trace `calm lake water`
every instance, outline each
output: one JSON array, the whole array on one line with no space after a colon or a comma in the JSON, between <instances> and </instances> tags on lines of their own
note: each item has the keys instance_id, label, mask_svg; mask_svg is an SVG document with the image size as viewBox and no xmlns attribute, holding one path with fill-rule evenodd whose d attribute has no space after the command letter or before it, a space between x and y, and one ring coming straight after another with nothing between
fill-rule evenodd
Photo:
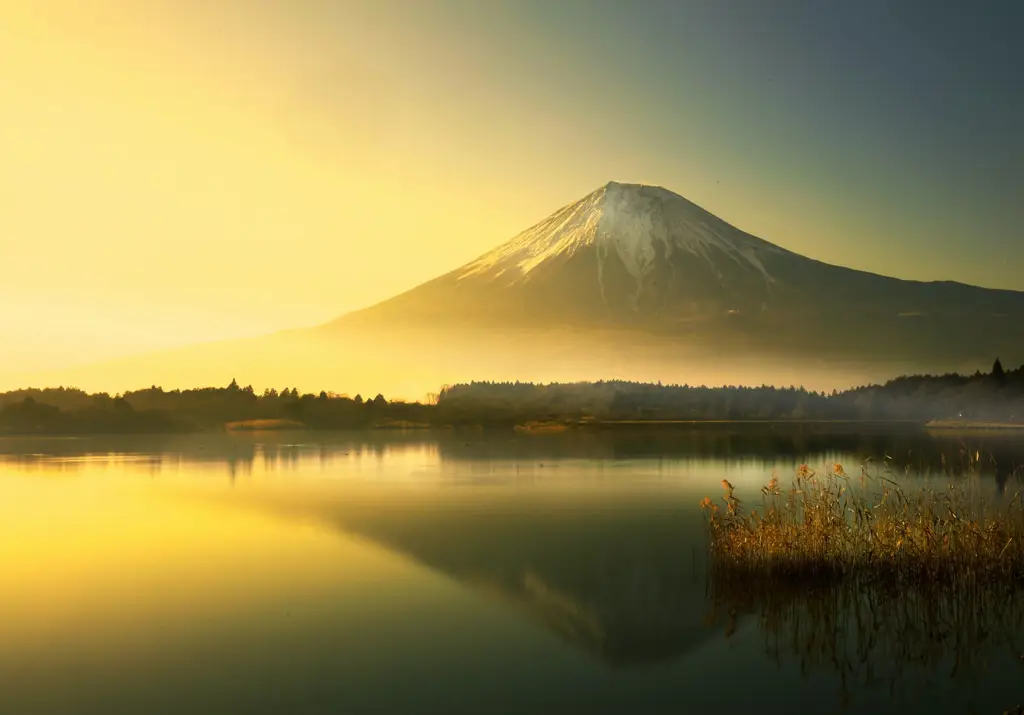
<instances>
[{"instance_id":1,"label":"calm lake water","mask_svg":"<svg viewBox=\"0 0 1024 715\"><path fill-rule=\"evenodd\" d=\"M267 434L134 438L0 439L0 711L3 715L187 713L741 713L1000 713L1024 700L1024 644L1011 617L992 633L951 631L940 643L911 631L855 635L858 625L793 607L777 618L711 603L705 582L702 496L718 496L725 477L750 501L775 470L786 481L800 463L819 468L838 462L855 474L869 457L870 470L907 480L942 479L979 455L982 473L963 477L994 501L1012 499L1024 445L1010 437L937 439L928 436L695 432L524 434L469 433Z\"/></svg>"}]
</instances>

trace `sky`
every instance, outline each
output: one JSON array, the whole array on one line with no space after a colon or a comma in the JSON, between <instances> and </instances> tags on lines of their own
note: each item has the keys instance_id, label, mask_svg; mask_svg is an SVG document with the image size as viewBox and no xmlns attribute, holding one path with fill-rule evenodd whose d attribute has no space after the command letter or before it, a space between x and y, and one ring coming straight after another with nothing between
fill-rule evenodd
<instances>
[{"instance_id":1,"label":"sky","mask_svg":"<svg viewBox=\"0 0 1024 715\"><path fill-rule=\"evenodd\" d=\"M320 0L52 0L46 3L0 0L0 372L34 369L319 323L400 292L473 259L609 180L655 184L671 189L750 233L819 260L906 278L943 279L1024 290L1024 32L1024 4L1014 0L984 2L760 0L578 0L353 2Z\"/></svg>"}]
</instances>

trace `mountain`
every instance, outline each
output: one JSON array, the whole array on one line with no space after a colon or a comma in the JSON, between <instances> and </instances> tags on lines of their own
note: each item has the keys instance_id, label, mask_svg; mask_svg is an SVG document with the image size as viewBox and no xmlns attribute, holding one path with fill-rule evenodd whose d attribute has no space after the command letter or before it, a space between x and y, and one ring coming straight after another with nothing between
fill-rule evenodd
<instances>
[{"instance_id":1,"label":"mountain","mask_svg":"<svg viewBox=\"0 0 1024 715\"><path fill-rule=\"evenodd\" d=\"M734 367L738 375L762 373L766 381L792 375L792 382L807 381L813 371L883 380L895 371L974 369L988 366L997 354L1012 364L1024 359L1024 337L1015 327L1024 315L1024 293L980 288L957 283L908 281L826 264L791 252L740 230L680 196L660 187L612 182L562 209L471 263L371 308L343 316L321 330L343 334L369 331L379 336L429 332L487 354L489 345L514 353L529 349L539 336L561 356L583 364L609 351L622 361L617 371L646 361L645 379L685 379L689 362L696 377L716 372L711 364Z\"/></svg>"},{"instance_id":2,"label":"mountain","mask_svg":"<svg viewBox=\"0 0 1024 715\"><path fill-rule=\"evenodd\" d=\"M645 326L667 326L741 310L758 309L772 296L774 280L765 263L787 252L732 227L679 196L659 187L611 183L567 206L472 263L373 308L341 318L335 325L340 327L365 317L371 321L492 325L496 322L509 327L568 326L616 326L641 320Z\"/></svg>"},{"instance_id":3,"label":"mountain","mask_svg":"<svg viewBox=\"0 0 1024 715\"><path fill-rule=\"evenodd\" d=\"M301 389L376 390L416 399L446 383L474 379L543 381L615 378L697 384L801 384L813 389L841 388L911 372L985 369L997 355L1008 365L1024 362L1024 293L981 288L952 282L907 281L831 265L792 252L740 230L680 196L661 187L611 182L555 213L472 262L382 303L345 315L325 325L249 341L216 344L119 361L104 368L123 382L115 387L99 382L95 368L64 372L62 380L87 389L121 389L159 382L167 386L228 383L233 377L259 385L299 385Z\"/></svg>"},{"instance_id":4,"label":"mountain","mask_svg":"<svg viewBox=\"0 0 1024 715\"><path fill-rule=\"evenodd\" d=\"M1009 318L1024 311L1024 293L978 288L950 282L928 283L905 281L828 265L790 252L736 228L663 187L611 183L559 211L473 262L377 306L341 318L333 324L338 328L364 319L368 322L500 325L511 327L565 326L640 327L673 334L690 325L739 325L743 331L759 327L816 327L813 321L846 316L894 321L899 318L953 319L970 315L971 321Z\"/></svg>"}]
</instances>

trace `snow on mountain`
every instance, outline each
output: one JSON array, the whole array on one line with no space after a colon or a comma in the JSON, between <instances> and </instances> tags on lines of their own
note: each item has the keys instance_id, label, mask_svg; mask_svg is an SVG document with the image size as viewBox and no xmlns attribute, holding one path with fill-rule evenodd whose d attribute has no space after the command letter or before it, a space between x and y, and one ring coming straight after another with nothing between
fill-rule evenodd
<instances>
[{"instance_id":1,"label":"snow on mountain","mask_svg":"<svg viewBox=\"0 0 1024 715\"><path fill-rule=\"evenodd\" d=\"M774 281L761 259L768 253L783 253L782 249L740 231L678 195L660 187L611 182L578 201L565 207L467 266L459 274L459 279L474 277L503 278L509 285L524 280L538 267L556 258L569 256L584 248L593 247L597 253L596 280L602 285L609 256L616 255L625 270L639 285L653 270L659 258L671 261L675 252L689 254L703 261L718 278L723 277L716 258L724 256L744 269L757 272L767 284Z\"/></svg>"}]
</instances>

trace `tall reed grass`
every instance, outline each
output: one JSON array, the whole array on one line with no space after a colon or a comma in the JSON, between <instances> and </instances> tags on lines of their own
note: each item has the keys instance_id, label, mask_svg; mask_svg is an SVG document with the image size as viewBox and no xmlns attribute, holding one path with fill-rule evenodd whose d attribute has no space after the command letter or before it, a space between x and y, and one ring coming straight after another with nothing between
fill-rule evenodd
<instances>
[{"instance_id":1,"label":"tall reed grass","mask_svg":"<svg viewBox=\"0 0 1024 715\"><path fill-rule=\"evenodd\" d=\"M785 489L775 476L761 491L760 503L752 510L738 498L734 486L724 479L721 502L703 499L709 539L708 621L724 625L729 636L744 617L753 616L764 639L765 652L779 660L796 658L802 672L825 667L838 673L841 700L848 703L860 687L885 687L895 696L911 670L974 678L998 661L1024 675L1024 509L1019 477L1013 490L994 499L978 492L978 473L937 482L899 484L887 476L872 476L865 467L855 478L837 464L819 474L804 465ZM1005 711L1024 715L1024 708Z\"/></svg>"},{"instance_id":2,"label":"tall reed grass","mask_svg":"<svg viewBox=\"0 0 1024 715\"><path fill-rule=\"evenodd\" d=\"M973 582L1024 582L1024 503L1020 489L995 503L971 493L970 480L952 480L939 489L928 484L908 490L887 477L871 475L865 467L857 477L850 477L838 463L822 474L802 465L789 487L783 487L776 476L762 489L760 507L748 511L730 482L723 480L722 506L707 496L701 503L707 520L711 569L727 576L822 583L836 580L883 581L889 584L968 587Z\"/></svg>"}]
</instances>

